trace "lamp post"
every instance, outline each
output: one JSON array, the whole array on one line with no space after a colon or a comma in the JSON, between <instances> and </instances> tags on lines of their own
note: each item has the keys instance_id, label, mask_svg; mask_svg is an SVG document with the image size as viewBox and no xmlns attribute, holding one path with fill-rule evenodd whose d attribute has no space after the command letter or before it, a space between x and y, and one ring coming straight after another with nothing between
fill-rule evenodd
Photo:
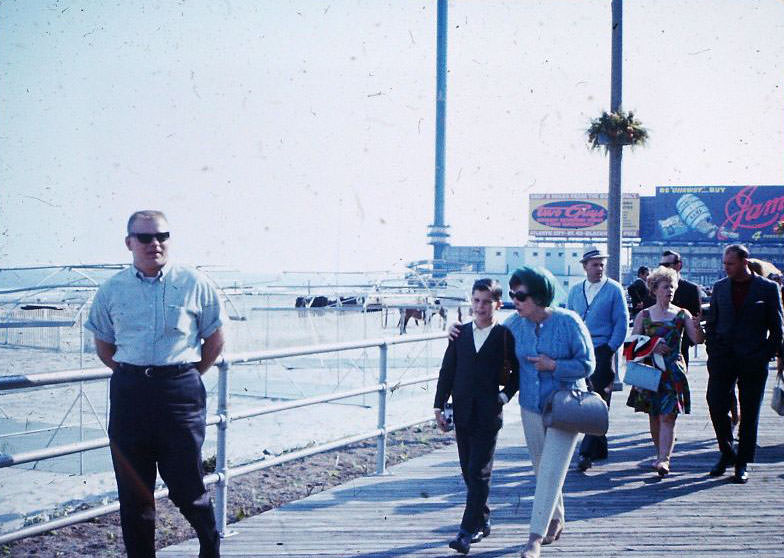
<instances>
[{"instance_id":1,"label":"lamp post","mask_svg":"<svg viewBox=\"0 0 784 558\"><path fill-rule=\"evenodd\" d=\"M607 237L609 258L607 264L607 273L610 278L620 282L621 268L621 240L622 236L621 217L622 188L621 181L622 155L623 146L618 142L612 142L608 145L609 157L609 180ZM622 0L612 0L612 30L611 67L611 112L615 113L621 110L622 96Z\"/></svg>"}]
</instances>

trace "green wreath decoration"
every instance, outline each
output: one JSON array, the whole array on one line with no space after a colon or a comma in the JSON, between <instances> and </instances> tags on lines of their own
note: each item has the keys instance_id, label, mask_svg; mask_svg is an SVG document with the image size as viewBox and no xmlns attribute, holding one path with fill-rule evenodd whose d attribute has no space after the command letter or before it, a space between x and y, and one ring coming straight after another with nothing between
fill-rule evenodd
<instances>
[{"instance_id":1,"label":"green wreath decoration","mask_svg":"<svg viewBox=\"0 0 784 558\"><path fill-rule=\"evenodd\" d=\"M645 144L649 136L648 131L636 117L633 112L626 112L621 109L619 111L610 113L603 111L600 117L591 120L590 125L586 131L590 148L597 149L604 147L606 152L609 145L629 145L633 147Z\"/></svg>"}]
</instances>

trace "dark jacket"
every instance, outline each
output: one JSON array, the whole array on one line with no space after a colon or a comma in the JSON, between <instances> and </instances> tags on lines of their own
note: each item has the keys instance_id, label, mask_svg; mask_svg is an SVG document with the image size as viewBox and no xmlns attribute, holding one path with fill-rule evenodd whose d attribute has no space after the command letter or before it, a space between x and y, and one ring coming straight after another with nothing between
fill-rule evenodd
<instances>
[{"instance_id":1,"label":"dark jacket","mask_svg":"<svg viewBox=\"0 0 784 558\"><path fill-rule=\"evenodd\" d=\"M672 304L681 308L685 308L694 316L700 315L701 307L701 295L699 285L681 278L679 279L677 288L672 300ZM687 335L683 335L683 345L687 347L695 345Z\"/></svg>"},{"instance_id":2,"label":"dark jacket","mask_svg":"<svg viewBox=\"0 0 784 558\"><path fill-rule=\"evenodd\" d=\"M494 430L502 427L502 406L498 399L499 389L498 379L500 371L504 365L504 352L506 351L511 370L510 379L502 390L510 400L519 388L519 366L515 356L515 343L511 332L501 324L495 325L477 354L473 338L473 323L463 326L457 339L449 342L443 359L438 381L434 403L434 408L443 409L451 394L453 405L455 426Z\"/></svg>"},{"instance_id":3,"label":"dark jacket","mask_svg":"<svg viewBox=\"0 0 784 558\"><path fill-rule=\"evenodd\" d=\"M748 294L739 312L736 314L732 299L730 278L723 278L714 285L710 304L710 310L706 323L706 347L709 359L719 361L724 358L736 357L755 363L766 362L774 356L781 345L783 324L781 296L777 284L771 281L755 275L752 279Z\"/></svg>"},{"instance_id":4,"label":"dark jacket","mask_svg":"<svg viewBox=\"0 0 784 558\"><path fill-rule=\"evenodd\" d=\"M627 288L629 295L632 308L632 313L635 314L644 308L651 306L655 303L655 300L650 293L645 281L638 276ZM640 309L637 305L640 303L644 304Z\"/></svg>"}]
</instances>

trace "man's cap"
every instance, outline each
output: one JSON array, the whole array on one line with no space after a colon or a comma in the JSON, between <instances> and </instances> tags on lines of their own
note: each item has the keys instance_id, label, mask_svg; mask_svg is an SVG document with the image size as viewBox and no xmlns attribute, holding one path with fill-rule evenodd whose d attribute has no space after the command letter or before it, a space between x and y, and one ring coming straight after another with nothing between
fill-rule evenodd
<instances>
[{"instance_id":1,"label":"man's cap","mask_svg":"<svg viewBox=\"0 0 784 558\"><path fill-rule=\"evenodd\" d=\"M609 256L608 254L596 247L592 246L585 252L580 260L579 259L580 263L584 263L591 259L602 258L608 258Z\"/></svg>"}]
</instances>

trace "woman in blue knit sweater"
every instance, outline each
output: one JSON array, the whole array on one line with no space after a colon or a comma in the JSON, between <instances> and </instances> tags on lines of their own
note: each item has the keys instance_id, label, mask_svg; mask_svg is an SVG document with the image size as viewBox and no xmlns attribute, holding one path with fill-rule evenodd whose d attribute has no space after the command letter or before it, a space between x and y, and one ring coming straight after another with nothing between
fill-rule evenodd
<instances>
[{"instance_id":1,"label":"woman in blue knit sweater","mask_svg":"<svg viewBox=\"0 0 784 558\"><path fill-rule=\"evenodd\" d=\"M519 399L525 438L536 472L536 488L530 522L528 542L521 552L521 558L539 558L542 544L548 544L558 539L565 524L562 487L579 433L552 428L545 428L542 421L542 411L545 400L555 391L562 388L586 388L585 378L592 373L595 363L591 336L579 316L572 311L550 306L555 295L555 280L549 271L539 268L523 267L515 271L510 280L510 291L517 313L509 317L504 324L514 335L516 355L520 365Z\"/></svg>"}]
</instances>

